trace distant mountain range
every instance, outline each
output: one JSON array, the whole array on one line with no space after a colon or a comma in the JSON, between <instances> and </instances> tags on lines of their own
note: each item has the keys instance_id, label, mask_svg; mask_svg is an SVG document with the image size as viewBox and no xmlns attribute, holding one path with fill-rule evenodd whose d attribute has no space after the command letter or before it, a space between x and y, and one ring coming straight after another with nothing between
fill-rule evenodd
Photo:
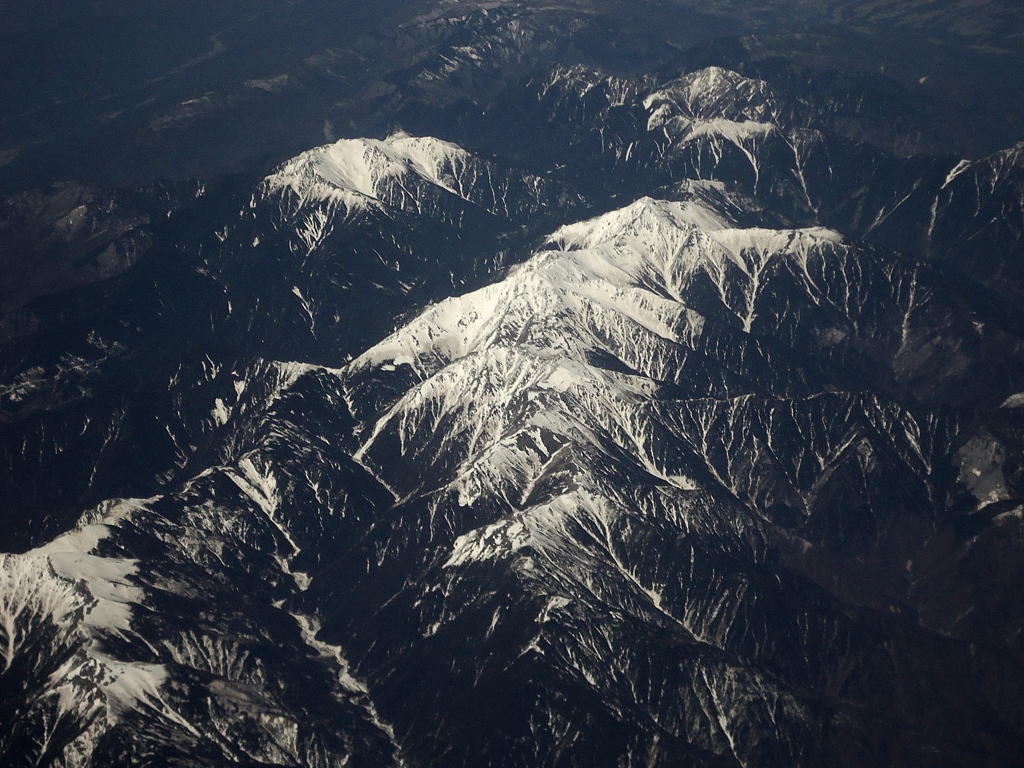
<instances>
[{"instance_id":1,"label":"distant mountain range","mask_svg":"<svg viewBox=\"0 0 1024 768\"><path fill-rule=\"evenodd\" d=\"M60 128L0 166L0 182L13 190L0 209L0 762L13 765L152 766L1017 766L1024 747L1024 152L1019 95L1007 95L1005 120L927 82L967 83L986 61L1020 65L1019 12L1007 5L837 4L639 4L634 13L612 3L394 3L391 27L364 13L334 46L323 42L347 5L308 2L214 11L180 39L212 34L212 48L156 74L154 105L96 127L93 96L81 96L82 133L66 146L76 181L58 181ZM906 41L901 64L848 66L852 51L875 51L884 33ZM185 4L126 12L111 3L111 19L183 19ZM909 76L950 50L965 51L962 72ZM14 14L2 33L25 46L40 24ZM278 37L262 65L252 51L270 33ZM176 102L194 77L211 92ZM71 11L58 28L91 29Z\"/></svg>"}]
</instances>

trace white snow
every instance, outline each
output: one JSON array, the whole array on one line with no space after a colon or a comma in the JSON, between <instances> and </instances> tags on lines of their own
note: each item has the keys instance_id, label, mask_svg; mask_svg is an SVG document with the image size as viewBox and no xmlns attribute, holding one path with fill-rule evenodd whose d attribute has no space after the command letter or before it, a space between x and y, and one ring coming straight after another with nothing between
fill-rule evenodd
<instances>
[{"instance_id":1,"label":"white snow","mask_svg":"<svg viewBox=\"0 0 1024 768\"><path fill-rule=\"evenodd\" d=\"M97 546L110 535L112 527L146 505L148 500L115 500L102 505L93 513L85 516L80 527L18 558L26 564L32 565L42 578L52 568L54 589L64 585L77 585L87 595L81 617L54 613L53 620L85 633L89 663L98 665L99 683L106 700L107 722L112 725L124 711L144 707L198 735L197 731L169 705L160 690L168 677L164 665L121 661L103 650L103 640L113 634L130 633L133 607L142 603L145 592L130 579L138 571L138 561L126 558L100 556L95 553ZM50 684L62 701L75 693L74 678L81 673L81 666L72 659L51 677Z\"/></svg>"},{"instance_id":2,"label":"white snow","mask_svg":"<svg viewBox=\"0 0 1024 768\"><path fill-rule=\"evenodd\" d=\"M474 561L480 561L507 556L532 543L539 543L540 539L535 542L533 534L539 531L538 521L556 514L555 508L545 507L535 509L525 514L503 519L495 523L460 536L453 544L452 552L444 566L450 568Z\"/></svg>"},{"instance_id":3,"label":"white snow","mask_svg":"<svg viewBox=\"0 0 1024 768\"><path fill-rule=\"evenodd\" d=\"M4 662L0 675L12 666L25 644L31 641L35 630L45 622L52 622L58 631L67 630L73 616L82 606L81 596L67 583L53 573L46 558L31 553L23 555L0 553L0 661Z\"/></svg>"},{"instance_id":4,"label":"white snow","mask_svg":"<svg viewBox=\"0 0 1024 768\"><path fill-rule=\"evenodd\" d=\"M943 189L955 180L956 177L960 175L971 167L971 162L967 160L960 160L949 172L942 186Z\"/></svg>"},{"instance_id":5,"label":"white snow","mask_svg":"<svg viewBox=\"0 0 1024 768\"><path fill-rule=\"evenodd\" d=\"M320 150L311 158L311 166L321 178L340 188L376 199L376 180L384 176L401 172L401 167L385 152L381 152L379 156L372 151L379 144L370 140L343 140Z\"/></svg>"},{"instance_id":6,"label":"white snow","mask_svg":"<svg viewBox=\"0 0 1024 768\"><path fill-rule=\"evenodd\" d=\"M1000 407L1008 409L1019 408L1024 408L1024 391L1010 396L1004 401Z\"/></svg>"},{"instance_id":7,"label":"white snow","mask_svg":"<svg viewBox=\"0 0 1024 768\"><path fill-rule=\"evenodd\" d=\"M358 693L367 693L368 689L364 683L358 680L352 675L349 663L340 647L327 644L317 638L321 625L320 620L314 616L298 613L291 613L299 626L302 637L306 644L318 652L321 657L332 660L337 664L339 681L347 690Z\"/></svg>"},{"instance_id":8,"label":"white snow","mask_svg":"<svg viewBox=\"0 0 1024 768\"><path fill-rule=\"evenodd\" d=\"M99 556L93 554L99 543L109 535L111 526L144 506L147 500L118 500L98 511L96 519L34 550L30 554L46 558L57 575L70 581L82 583L93 599L87 608L83 619L85 626L95 630L129 631L132 606L143 599L143 591L133 584L130 578L137 570L137 561L131 559Z\"/></svg>"},{"instance_id":9,"label":"white snow","mask_svg":"<svg viewBox=\"0 0 1024 768\"><path fill-rule=\"evenodd\" d=\"M464 507L484 496L501 498L514 507L524 505L548 465L548 454L526 436L531 428L545 424L564 443L601 450L609 439L637 458L637 469L680 491L693 491L698 485L670 456L652 455L651 415L636 405L650 400L660 381L672 380L696 339L704 332L705 319L685 304L687 285L699 271L709 275L748 333L754 331L758 297L771 276L768 266L781 260L798 274L822 244L841 244L841 235L826 229L788 230L738 229L728 216L695 200L671 202L643 198L626 208L558 229L548 240L549 247L511 271L504 281L433 306L338 372L350 403L363 388L375 389L397 376L404 393L360 425L361 444L353 456L399 498L417 489L398 467L415 467L417 475L438 459L422 454L423 436L443 429L443 438L429 449L458 464L444 485ZM459 552L518 545L520 529L499 527L461 541ZM616 372L591 364L592 353L613 354L633 373ZM408 389L408 366L416 373L416 383Z\"/></svg>"},{"instance_id":10,"label":"white snow","mask_svg":"<svg viewBox=\"0 0 1024 768\"><path fill-rule=\"evenodd\" d=\"M95 658L103 664L107 671L103 686L110 703L111 722L116 721L116 716L128 710L135 709L141 704L151 706L164 702L159 690L167 678L167 670L163 665L139 663L123 663L103 654L95 654Z\"/></svg>"},{"instance_id":11,"label":"white snow","mask_svg":"<svg viewBox=\"0 0 1024 768\"><path fill-rule=\"evenodd\" d=\"M143 591L130 581L129 577L136 573L138 562L131 559L102 557L75 552L50 552L49 559L51 566L58 575L71 581L84 583L94 602L87 610L84 620L85 625L96 629L129 631L132 607L143 599Z\"/></svg>"},{"instance_id":12,"label":"white snow","mask_svg":"<svg viewBox=\"0 0 1024 768\"><path fill-rule=\"evenodd\" d=\"M688 131L686 133L687 138L705 135L719 136L739 146L753 139L762 139L776 130L773 125L750 120L740 122L718 118L687 124Z\"/></svg>"},{"instance_id":13,"label":"white snow","mask_svg":"<svg viewBox=\"0 0 1024 768\"><path fill-rule=\"evenodd\" d=\"M456 145L431 137L412 137L403 133L397 133L384 140L366 139L345 139L306 152L289 161L266 179L265 184L270 191L290 189L301 199L339 200L356 208L379 202L384 183L388 180L414 174L437 186L455 194L460 194L454 170L459 163L464 164L471 158L470 154Z\"/></svg>"},{"instance_id":14,"label":"white snow","mask_svg":"<svg viewBox=\"0 0 1024 768\"><path fill-rule=\"evenodd\" d=\"M211 414L218 425L222 426L227 423L230 417L230 412L223 399L218 397L215 400L213 409L211 410Z\"/></svg>"},{"instance_id":15,"label":"white snow","mask_svg":"<svg viewBox=\"0 0 1024 768\"><path fill-rule=\"evenodd\" d=\"M636 244L649 254L660 248L670 246L672 241L682 240L693 228L708 232L730 228L734 224L722 213L692 201L672 202L643 197L626 207L592 219L560 227L549 239L550 243L565 250L593 248L603 243L620 241L627 237L636 237Z\"/></svg>"},{"instance_id":16,"label":"white snow","mask_svg":"<svg viewBox=\"0 0 1024 768\"><path fill-rule=\"evenodd\" d=\"M269 516L273 515L279 503L276 481L272 474L259 471L250 457L244 457L236 463L240 472L228 471L228 477Z\"/></svg>"},{"instance_id":17,"label":"white snow","mask_svg":"<svg viewBox=\"0 0 1024 768\"><path fill-rule=\"evenodd\" d=\"M652 113L651 118L662 122L674 116L697 122L706 122L721 120L739 123L749 121L772 122L772 111L779 105L779 98L765 81L745 77L733 71L713 66L686 75L647 96L643 105Z\"/></svg>"}]
</instances>

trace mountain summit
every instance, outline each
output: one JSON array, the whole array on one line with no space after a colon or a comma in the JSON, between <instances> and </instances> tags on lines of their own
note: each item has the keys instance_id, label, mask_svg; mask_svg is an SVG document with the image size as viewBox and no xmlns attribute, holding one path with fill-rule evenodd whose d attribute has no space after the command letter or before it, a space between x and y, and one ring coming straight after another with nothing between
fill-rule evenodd
<instances>
[{"instance_id":1,"label":"mountain summit","mask_svg":"<svg viewBox=\"0 0 1024 768\"><path fill-rule=\"evenodd\" d=\"M843 85L762 60L636 73L600 62L562 61L600 31L600 2L572 22L561 5L443 3L387 37L407 70L390 69L349 106L354 116L392 115L375 137L337 138L252 175L107 192L67 186L8 200L0 241L41 258L0 321L0 520L0 758L13 765L96 766L745 766L1016 766L1024 743L1024 569L1024 322L1020 265L1024 178L1020 145L978 158L905 152L860 140L850 93L903 121L874 79ZM305 65L327 71L363 50L333 50ZM290 88L290 80L261 80L258 89Z\"/></svg>"}]
</instances>

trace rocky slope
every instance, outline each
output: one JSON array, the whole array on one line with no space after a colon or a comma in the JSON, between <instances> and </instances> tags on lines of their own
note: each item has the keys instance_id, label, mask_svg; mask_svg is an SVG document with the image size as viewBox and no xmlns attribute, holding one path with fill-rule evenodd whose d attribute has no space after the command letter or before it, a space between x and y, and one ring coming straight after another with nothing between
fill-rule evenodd
<instances>
[{"instance_id":1,"label":"rocky slope","mask_svg":"<svg viewBox=\"0 0 1024 768\"><path fill-rule=\"evenodd\" d=\"M151 253L116 278L26 303L2 355L5 554L0 561L0 755L14 763L69 765L741 766L1016 765L1024 740L1021 585L1024 442L1024 322L1018 301L1022 191L1018 149L973 161L940 156L902 158L842 136L813 103L774 84L718 67L635 79L576 66L517 82L503 107L460 124L475 150L445 140L392 132L382 139L344 139L301 154L258 181L223 181L169 218Z\"/></svg>"}]
</instances>

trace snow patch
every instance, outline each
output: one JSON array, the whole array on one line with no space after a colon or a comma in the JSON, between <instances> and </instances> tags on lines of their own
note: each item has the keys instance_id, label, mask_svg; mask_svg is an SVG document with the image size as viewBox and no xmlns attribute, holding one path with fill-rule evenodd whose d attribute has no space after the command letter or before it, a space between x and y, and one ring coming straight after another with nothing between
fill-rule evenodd
<instances>
[{"instance_id":1,"label":"snow patch","mask_svg":"<svg viewBox=\"0 0 1024 768\"><path fill-rule=\"evenodd\" d=\"M46 558L57 575L71 582L83 584L93 600L86 610L83 622L89 629L124 632L130 629L132 606L143 600L144 592L129 579L137 572L138 561L132 559L97 556L93 554L99 543L109 536L113 526L144 506L146 500L119 500L99 508L94 522L90 522L32 551L31 555Z\"/></svg>"},{"instance_id":2,"label":"snow patch","mask_svg":"<svg viewBox=\"0 0 1024 768\"><path fill-rule=\"evenodd\" d=\"M223 399L218 397L215 400L213 409L211 410L211 414L218 426L222 426L227 423L230 417L230 412Z\"/></svg>"},{"instance_id":3,"label":"snow patch","mask_svg":"<svg viewBox=\"0 0 1024 768\"><path fill-rule=\"evenodd\" d=\"M1010 396L1001 404L1000 408L1009 409L1024 408L1024 392L1016 393Z\"/></svg>"},{"instance_id":4,"label":"snow patch","mask_svg":"<svg viewBox=\"0 0 1024 768\"><path fill-rule=\"evenodd\" d=\"M967 160L960 160L950 171L945 179L941 188L944 189L948 186L960 175L966 171L971 167L972 163Z\"/></svg>"}]
</instances>

